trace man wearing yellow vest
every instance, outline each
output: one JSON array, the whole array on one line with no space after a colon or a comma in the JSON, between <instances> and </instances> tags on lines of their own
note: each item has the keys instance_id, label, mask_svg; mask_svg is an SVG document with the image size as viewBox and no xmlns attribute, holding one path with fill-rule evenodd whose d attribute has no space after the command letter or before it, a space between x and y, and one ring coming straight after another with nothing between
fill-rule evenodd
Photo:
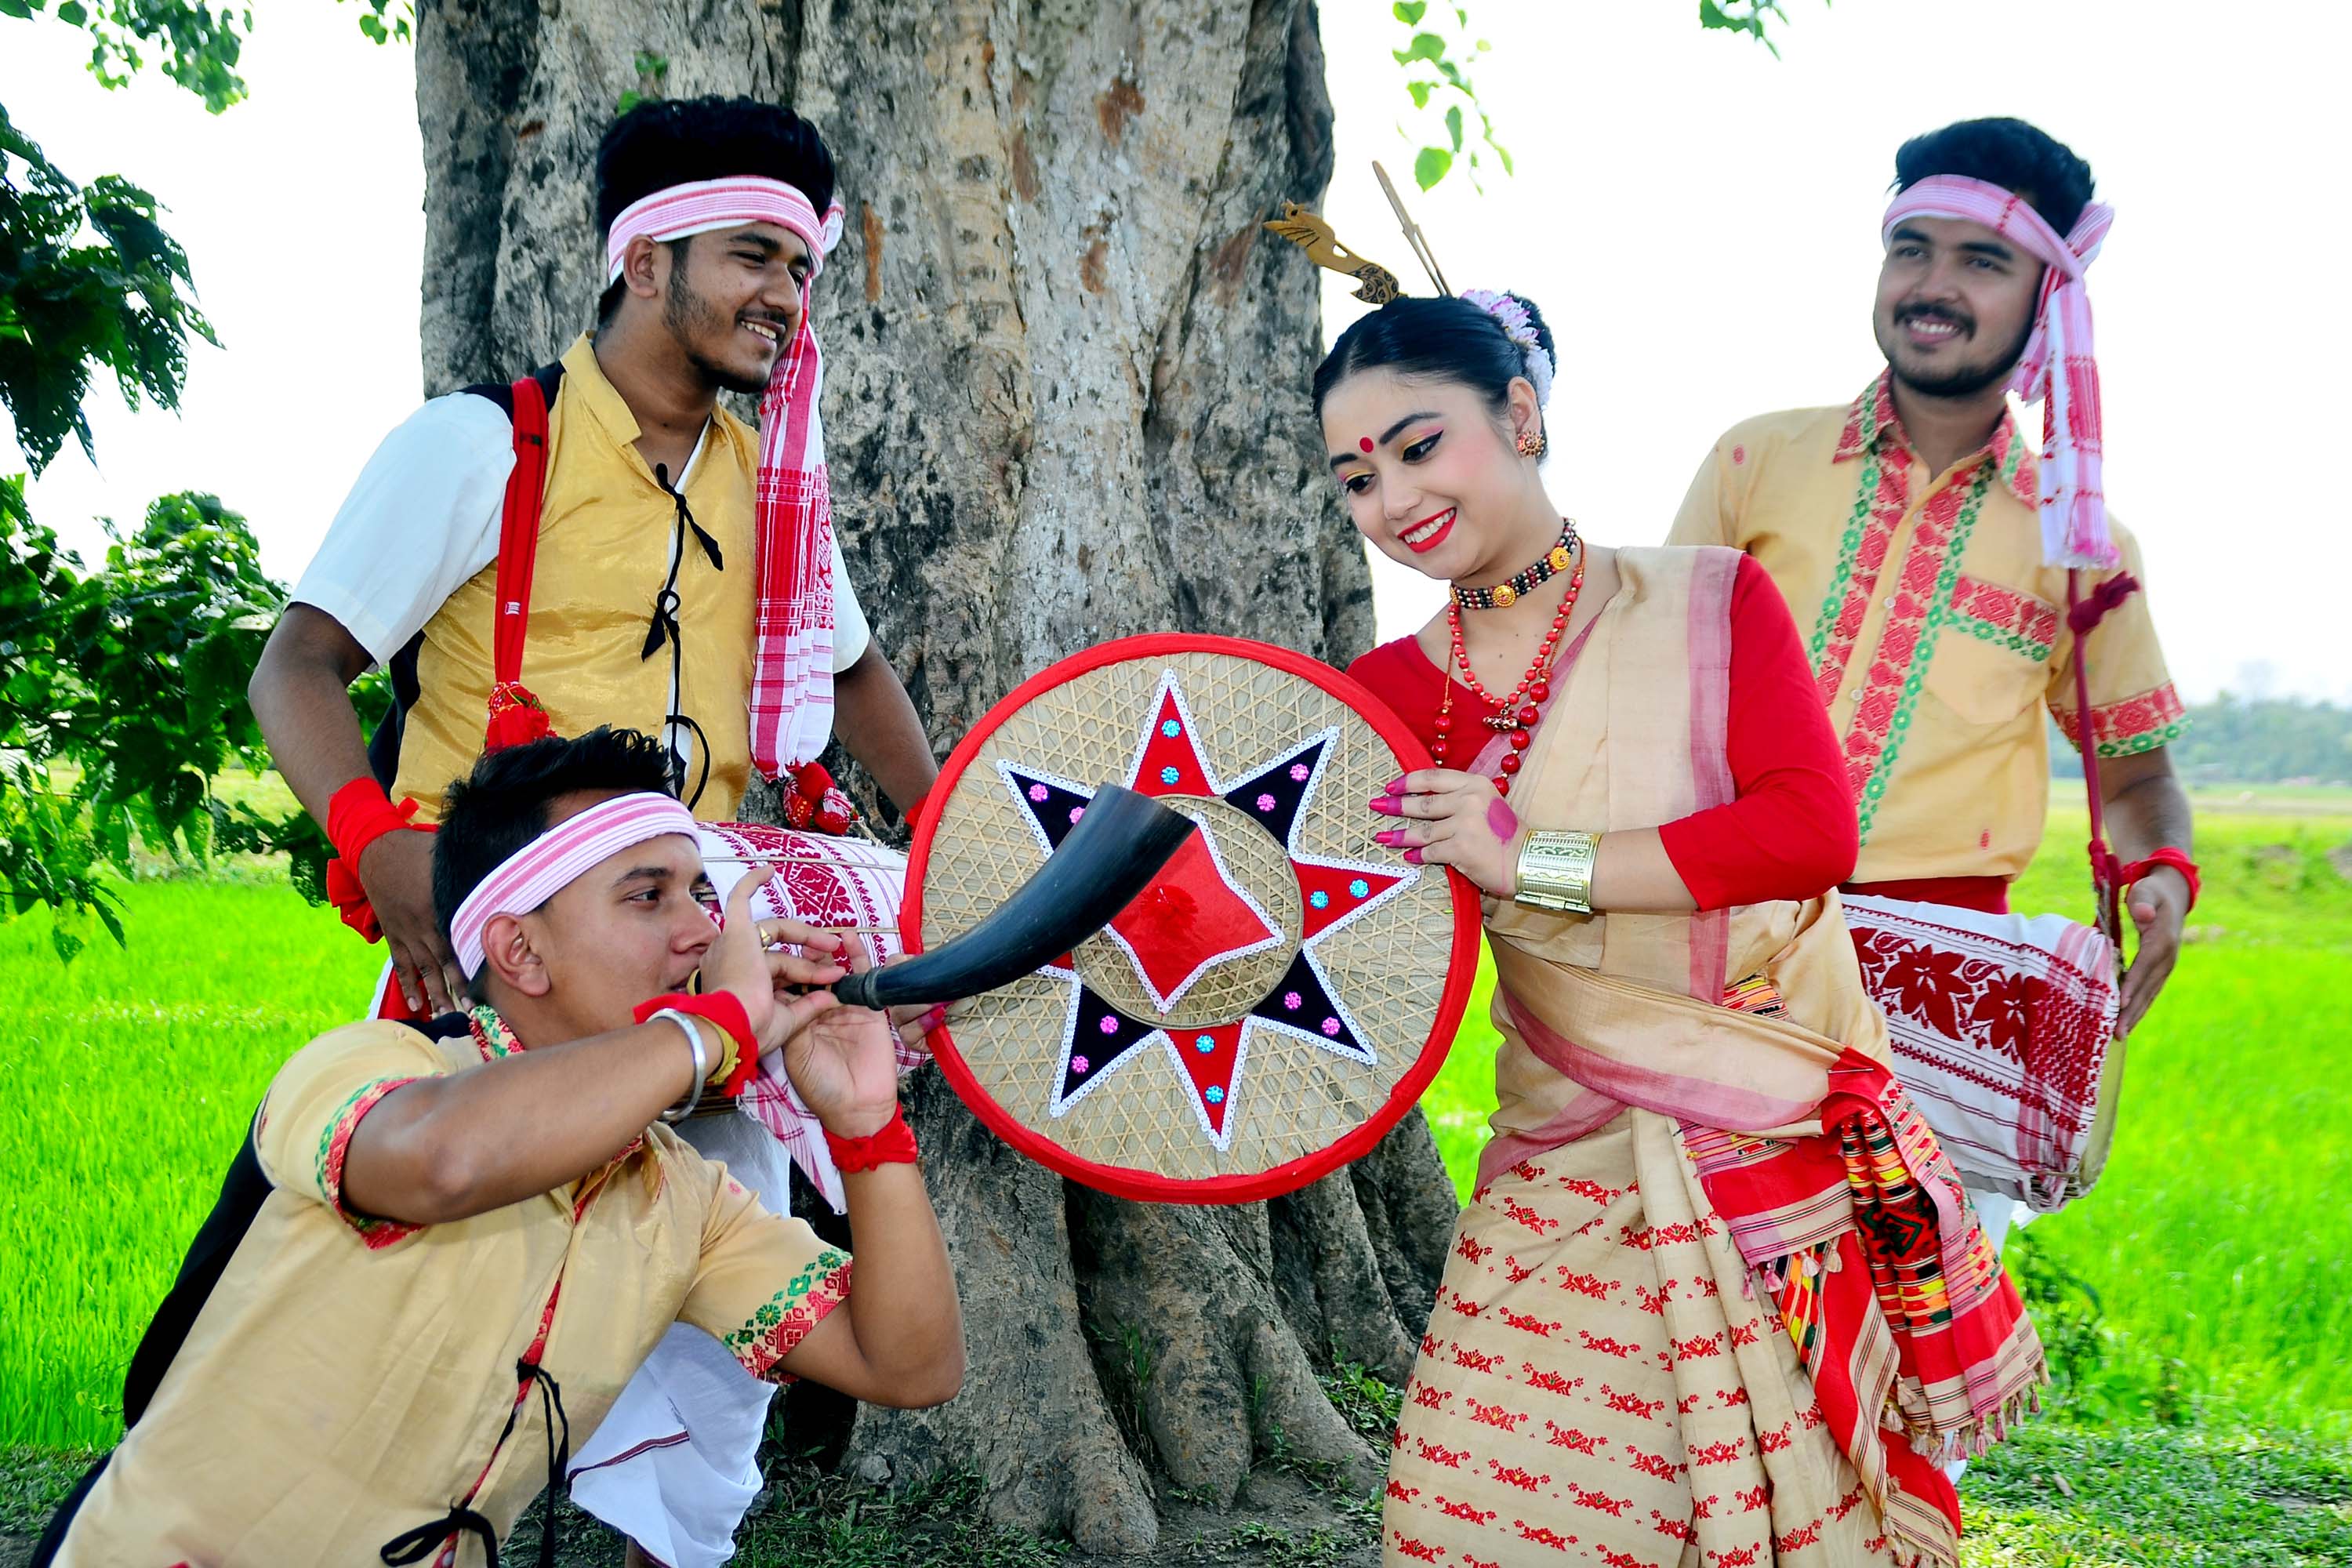
<instances>
[{"instance_id":1,"label":"man wearing yellow vest","mask_svg":"<svg viewBox=\"0 0 2352 1568\"><path fill-rule=\"evenodd\" d=\"M598 216L609 237L625 216L633 232L612 253L596 328L566 351L549 412L547 470L522 677L556 734L611 724L660 735L680 765L680 795L707 822L736 816L761 742L793 752L761 758L764 772L814 762L831 727L902 810L919 801L937 772L923 729L848 584L825 505L807 295L838 226L832 158L812 126L781 106L711 99L643 104L611 127L598 153ZM362 472L267 648L251 684L252 702L280 770L363 887L410 1008L446 1013L457 994L450 957L432 919L427 837L396 830L395 801L413 801L415 823L433 821L443 792L480 753L493 681L492 629L502 501L515 455L510 417L491 397L458 393L432 399L391 433ZM376 784L348 684L373 664L404 676L404 649L415 672L389 799ZM763 465L761 436L716 404L719 391L766 395L802 449ZM735 221L731 189L787 189L814 222ZM782 537L754 504L762 473L780 470L788 514L797 500L803 526ZM773 372L795 353L809 363L793 386ZM797 612L789 644L771 628ZM831 644L828 660L808 658L818 636ZM754 704L772 722L755 737ZM759 675L780 689L763 703Z\"/></svg>"},{"instance_id":2,"label":"man wearing yellow vest","mask_svg":"<svg viewBox=\"0 0 2352 1568\"><path fill-rule=\"evenodd\" d=\"M823 366L809 313L810 289L840 230L832 158L814 130L787 109L740 99L643 104L614 121L597 153L597 194L607 281L595 328L529 381L436 397L389 435L359 478L269 642L249 691L278 768L337 849L329 888L354 929L388 941L393 979L410 1014L450 1012L464 985L433 910L430 836L446 789L492 743L614 726L659 736L684 802L706 823L735 817L754 768L822 799L815 762L836 721L845 745L902 811L913 808L937 775L930 748L901 683L868 631L833 536L818 408ZM574 1498L673 1568L723 1562L759 1480L753 1457L773 1387L740 1374L716 1340L682 1327L662 1342L572 1468ZM781 1146L750 1118L726 1115L688 1124L697 1143L781 1212L788 1209ZM377 664L389 668L401 705L373 759L347 691L352 679ZM529 513L540 395L545 395L544 471L535 532L501 522ZM756 432L716 403L722 390L762 398Z\"/></svg>"},{"instance_id":3,"label":"man wearing yellow vest","mask_svg":"<svg viewBox=\"0 0 2352 1568\"><path fill-rule=\"evenodd\" d=\"M1897 1036L1898 1067L1960 1165L1997 1247L2018 1198L2047 1210L2070 1195L2069 1153L2087 1145L2110 1021L2124 1034L2144 1016L2172 969L2196 887L2189 809L2165 748L2188 727L2141 592L2137 545L2105 511L2097 374L2084 275L2112 222L2083 159L2020 120L1982 120L1917 136L1900 148L1872 321L1887 366L1850 405L1765 415L1735 426L1716 443L1685 499L1669 542L1734 545L1758 558L1811 634L1808 654L1843 750L1862 836L1847 910L1874 988ZM2138 950L2117 998L2106 944L2057 916L2010 916L2007 886L2030 862L2042 834L2050 792L2046 710L2080 746L2098 784L2092 808L2114 844L2102 879L2120 887ZM2009 408L2009 393L2045 405L2043 447L2032 450Z\"/></svg>"}]
</instances>

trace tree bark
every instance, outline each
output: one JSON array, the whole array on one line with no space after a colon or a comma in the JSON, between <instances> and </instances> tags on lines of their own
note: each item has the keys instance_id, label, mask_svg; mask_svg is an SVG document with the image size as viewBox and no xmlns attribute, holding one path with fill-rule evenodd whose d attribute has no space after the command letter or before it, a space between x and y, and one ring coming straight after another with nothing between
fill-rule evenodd
<instances>
[{"instance_id":1,"label":"tree bark","mask_svg":"<svg viewBox=\"0 0 2352 1568\"><path fill-rule=\"evenodd\" d=\"M439 391L543 363L590 320L598 276L591 179L594 145L643 54L667 59L666 93L744 92L787 101L819 125L837 158L847 223L813 304L827 358L825 416L837 527L862 602L941 750L1022 677L1106 637L1175 627L1255 637L1341 661L1370 643L1370 593L1360 544L1332 500L1306 389L1320 349L1315 271L1257 228L1283 199L1317 202L1329 178L1332 119L1311 3L1179 4L1172 0L860 0L681 7L646 0L425 0L417 31L419 109L430 179L423 333L425 385ZM1429 1310L1455 1205L1425 1126L1416 1114L1357 1166L1276 1204L1209 1211L1129 1205L1071 1186L1004 1148L926 1074L911 1104L965 1300L972 1371L961 1396L934 1412L858 1411L842 1460L870 1478L977 1468L1000 1522L1111 1553L1153 1546L1161 1483L1224 1503L1269 1449L1370 1481L1381 1459L1337 1416L1315 1378L1335 1354L1401 1382Z\"/></svg>"}]
</instances>

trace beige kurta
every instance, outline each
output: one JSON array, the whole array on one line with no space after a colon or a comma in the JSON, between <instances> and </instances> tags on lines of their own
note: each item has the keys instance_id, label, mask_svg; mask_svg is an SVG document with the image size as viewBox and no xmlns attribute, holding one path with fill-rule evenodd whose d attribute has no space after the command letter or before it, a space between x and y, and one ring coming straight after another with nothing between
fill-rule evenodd
<instances>
[{"instance_id":1,"label":"beige kurta","mask_svg":"<svg viewBox=\"0 0 2352 1568\"><path fill-rule=\"evenodd\" d=\"M342 1162L352 1128L383 1096L406 1080L478 1067L487 1054L471 1037L439 1042L400 1024L370 1021L334 1030L299 1052L277 1076L257 1120L260 1163L274 1186L138 1425L130 1431L79 1512L58 1561L61 1568L159 1568L180 1561L210 1568L375 1562L380 1544L465 1502L505 1533L547 1480L550 1432L537 1393L518 1403L518 1359L531 1357L560 1384L574 1453L671 1322L688 1321L719 1338L752 1373L776 1378L778 1362L847 1294L851 1261L799 1222L765 1212L740 1185L661 1126L583 1183L467 1219L418 1228L354 1215L341 1205ZM446 1562L485 1561L470 1537Z\"/></svg>"},{"instance_id":2,"label":"beige kurta","mask_svg":"<svg viewBox=\"0 0 2352 1568\"><path fill-rule=\"evenodd\" d=\"M1933 476L1912 452L1882 377L1848 406L1764 415L1727 431L1703 463L1669 537L1674 545L1729 545L1754 555L1787 597L1844 755L1862 833L1855 882L2015 875L2029 863L2041 838L2049 795L2048 716L2074 732L2076 640L2065 624L2066 572L2042 564L2035 457L2006 414L1987 447ZM2188 720L2165 666L2144 592L2109 614L2089 638L2094 741L2102 757L2164 746L2185 731ZM2136 541L2117 526L2123 570L2146 582ZM2084 573L2087 593L2113 573Z\"/></svg>"}]
</instances>

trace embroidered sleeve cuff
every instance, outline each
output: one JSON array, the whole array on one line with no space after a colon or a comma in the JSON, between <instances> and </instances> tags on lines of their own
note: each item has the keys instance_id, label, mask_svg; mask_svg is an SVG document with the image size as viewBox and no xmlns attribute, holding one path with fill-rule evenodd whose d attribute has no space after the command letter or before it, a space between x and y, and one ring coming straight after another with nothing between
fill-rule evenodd
<instances>
[{"instance_id":1,"label":"embroidered sleeve cuff","mask_svg":"<svg viewBox=\"0 0 2352 1568\"><path fill-rule=\"evenodd\" d=\"M424 1226L360 1215L346 1207L341 1191L344 1164L351 1137L367 1113L390 1092L416 1079L413 1078L384 1078L362 1085L331 1118L319 1146L315 1174L321 1197L371 1250L387 1247Z\"/></svg>"},{"instance_id":2,"label":"embroidered sleeve cuff","mask_svg":"<svg viewBox=\"0 0 2352 1568\"><path fill-rule=\"evenodd\" d=\"M2191 727L2176 688L2168 681L2156 689L2114 702L2094 705L2091 717L2094 743L2100 758L2111 758L2138 754L2174 743ZM2057 721L2071 741L2079 744L2074 711L2067 708L2054 708Z\"/></svg>"},{"instance_id":3,"label":"embroidered sleeve cuff","mask_svg":"<svg viewBox=\"0 0 2352 1568\"><path fill-rule=\"evenodd\" d=\"M786 1288L763 1305L742 1328L725 1336L725 1342L740 1363L756 1377L782 1384L794 1381L791 1374L779 1371L779 1364L825 1316L848 1299L853 1263L848 1254L828 1247L796 1272Z\"/></svg>"}]
</instances>

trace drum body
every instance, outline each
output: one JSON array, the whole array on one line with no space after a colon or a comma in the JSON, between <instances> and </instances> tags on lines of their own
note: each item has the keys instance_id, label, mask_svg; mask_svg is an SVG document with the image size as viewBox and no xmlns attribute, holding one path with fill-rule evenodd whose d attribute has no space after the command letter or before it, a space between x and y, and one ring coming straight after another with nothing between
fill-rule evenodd
<instances>
[{"instance_id":1,"label":"drum body","mask_svg":"<svg viewBox=\"0 0 2352 1568\"><path fill-rule=\"evenodd\" d=\"M2119 999L2115 951L2102 932L2055 915L1994 914L1936 904L1848 895L1843 904L1866 985L1886 1015L1896 1072L1970 1187L2015 1197L2040 1212L2052 1212L2087 1191L2101 1173L2111 1140L2125 1051L2113 1036Z\"/></svg>"}]
</instances>

